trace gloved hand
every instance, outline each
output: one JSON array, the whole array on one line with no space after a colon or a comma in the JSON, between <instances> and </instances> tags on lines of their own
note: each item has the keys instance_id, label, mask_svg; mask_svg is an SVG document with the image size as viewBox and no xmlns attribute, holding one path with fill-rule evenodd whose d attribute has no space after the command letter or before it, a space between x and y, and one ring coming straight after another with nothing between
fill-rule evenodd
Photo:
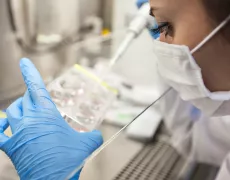
<instances>
[{"instance_id":1,"label":"gloved hand","mask_svg":"<svg viewBox=\"0 0 230 180\"><path fill-rule=\"evenodd\" d=\"M140 8L143 4L148 3L149 3L149 0L137 0L136 3L137 7Z\"/></svg>"},{"instance_id":2,"label":"gloved hand","mask_svg":"<svg viewBox=\"0 0 230 180\"><path fill-rule=\"evenodd\" d=\"M0 149L4 151L11 159L19 175L21 180L63 180L86 158L96 149L102 144L102 135L97 131L86 133L79 133L72 129L65 121L60 114L50 97L41 78L39 73L31 62L27 59L23 59L20 63L21 70L28 89L23 98L20 98L11 105L7 110L7 119L0 119ZM4 131L8 126L9 124L14 135L10 138L4 135ZM73 179L79 179L79 173L78 173Z\"/></svg>"},{"instance_id":3,"label":"gloved hand","mask_svg":"<svg viewBox=\"0 0 230 180\"><path fill-rule=\"evenodd\" d=\"M136 3L137 7L140 8L141 8L142 5L146 3L149 3L149 0L137 0ZM160 37L160 33L157 33L153 31L149 30L151 36L155 39L159 38Z\"/></svg>"}]
</instances>

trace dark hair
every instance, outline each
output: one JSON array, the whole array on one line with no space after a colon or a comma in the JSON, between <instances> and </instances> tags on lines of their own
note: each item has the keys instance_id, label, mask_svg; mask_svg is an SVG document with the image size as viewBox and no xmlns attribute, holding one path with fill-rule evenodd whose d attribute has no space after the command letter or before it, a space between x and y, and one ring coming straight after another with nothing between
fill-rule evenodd
<instances>
[{"instance_id":1,"label":"dark hair","mask_svg":"<svg viewBox=\"0 0 230 180\"><path fill-rule=\"evenodd\" d=\"M227 18L228 15L230 15L230 0L202 0L204 6L207 11L208 14L212 22L215 27L220 24L223 20ZM229 20L227 27L225 27L223 33L224 37L230 41L230 22Z\"/></svg>"}]
</instances>

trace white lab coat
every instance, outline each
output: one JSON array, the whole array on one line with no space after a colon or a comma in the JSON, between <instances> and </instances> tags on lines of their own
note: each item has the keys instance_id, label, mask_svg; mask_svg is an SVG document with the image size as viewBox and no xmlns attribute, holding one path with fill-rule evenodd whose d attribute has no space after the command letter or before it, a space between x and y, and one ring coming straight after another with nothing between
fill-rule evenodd
<instances>
[{"instance_id":1,"label":"white lab coat","mask_svg":"<svg viewBox=\"0 0 230 180\"><path fill-rule=\"evenodd\" d=\"M217 118L208 118L203 116L197 121L192 121L189 117L191 107L190 103L186 102L181 99L176 91L172 90L162 99L160 103L162 114L164 114L164 119L166 126L171 133L172 137L171 144L183 155L191 160L220 166L221 168L218 176L215 180L225 180L230 179L230 116L223 117Z\"/></svg>"}]
</instances>

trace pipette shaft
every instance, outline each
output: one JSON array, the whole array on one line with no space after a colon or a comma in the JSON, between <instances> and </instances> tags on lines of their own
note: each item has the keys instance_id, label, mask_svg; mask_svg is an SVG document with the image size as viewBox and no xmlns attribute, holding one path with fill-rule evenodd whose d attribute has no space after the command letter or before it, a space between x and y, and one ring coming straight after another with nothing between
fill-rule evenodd
<instances>
[{"instance_id":1,"label":"pipette shaft","mask_svg":"<svg viewBox=\"0 0 230 180\"><path fill-rule=\"evenodd\" d=\"M135 38L135 36L136 36L134 32L129 32L126 36L122 43L116 52L113 57L110 61L110 65L109 63L110 68L114 66L119 59L121 59L121 58L128 48L132 42Z\"/></svg>"},{"instance_id":2,"label":"pipette shaft","mask_svg":"<svg viewBox=\"0 0 230 180\"><path fill-rule=\"evenodd\" d=\"M116 52L110 62L110 68L116 64L121 58L124 54L128 48L132 43L134 39L138 37L143 31L144 29L149 28L153 28L157 27L157 22L156 24L155 18L149 15L150 8L149 3L145 3L139 10L135 18L131 22L129 26L127 34L125 38Z\"/></svg>"}]
</instances>

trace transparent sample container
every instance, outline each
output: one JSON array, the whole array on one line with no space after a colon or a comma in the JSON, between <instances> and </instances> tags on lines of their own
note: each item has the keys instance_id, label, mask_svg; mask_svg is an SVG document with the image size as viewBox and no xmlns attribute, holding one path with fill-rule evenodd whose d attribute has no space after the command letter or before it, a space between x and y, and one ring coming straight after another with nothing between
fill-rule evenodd
<instances>
[{"instance_id":1,"label":"transparent sample container","mask_svg":"<svg viewBox=\"0 0 230 180\"><path fill-rule=\"evenodd\" d=\"M59 110L65 119L71 127L80 132L90 131L97 128L101 123L107 110L116 96L116 90L111 87L101 80L88 69L76 64L76 65L68 70L63 74L48 85L48 89L53 100Z\"/></svg>"}]
</instances>

